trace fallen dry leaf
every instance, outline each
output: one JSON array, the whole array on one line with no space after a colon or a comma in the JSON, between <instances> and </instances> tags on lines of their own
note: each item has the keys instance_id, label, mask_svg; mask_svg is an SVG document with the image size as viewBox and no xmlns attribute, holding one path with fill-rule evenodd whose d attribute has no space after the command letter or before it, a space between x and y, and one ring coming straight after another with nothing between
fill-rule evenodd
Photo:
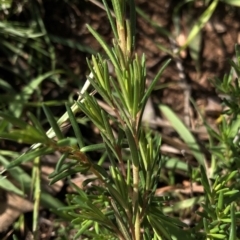
<instances>
[{"instance_id":1,"label":"fallen dry leaf","mask_svg":"<svg viewBox=\"0 0 240 240\"><path fill-rule=\"evenodd\" d=\"M9 192L8 193L1 190L0 189L1 195L0 215L0 233L6 231L15 221L21 214L27 212L32 211L33 207L33 203L32 202L17 195Z\"/></svg>"}]
</instances>

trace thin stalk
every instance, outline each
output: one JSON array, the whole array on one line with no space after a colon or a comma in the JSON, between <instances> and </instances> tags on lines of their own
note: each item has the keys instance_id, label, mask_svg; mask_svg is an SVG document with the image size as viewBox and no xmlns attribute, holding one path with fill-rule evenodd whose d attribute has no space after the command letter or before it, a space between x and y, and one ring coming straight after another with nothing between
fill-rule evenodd
<instances>
[{"instance_id":1,"label":"thin stalk","mask_svg":"<svg viewBox=\"0 0 240 240\"><path fill-rule=\"evenodd\" d=\"M34 200L33 219L33 231L34 239L39 239L39 210L40 206L41 188L41 179L40 172L41 174L40 164L40 157L38 157L34 159L33 175L34 181Z\"/></svg>"},{"instance_id":2,"label":"thin stalk","mask_svg":"<svg viewBox=\"0 0 240 240\"><path fill-rule=\"evenodd\" d=\"M139 211L138 204L139 188L138 190L139 182L139 167L136 167L133 163L132 167L133 171L133 211L136 215L135 221L134 224L134 228L135 240L140 240L140 216Z\"/></svg>"},{"instance_id":3,"label":"thin stalk","mask_svg":"<svg viewBox=\"0 0 240 240\"><path fill-rule=\"evenodd\" d=\"M126 54L126 34L125 25L124 27L123 22L118 22L120 21L116 20L117 27L118 37L118 45L120 46L120 50L121 49L124 56L124 57L128 56ZM125 60L126 62L126 59Z\"/></svg>"}]
</instances>

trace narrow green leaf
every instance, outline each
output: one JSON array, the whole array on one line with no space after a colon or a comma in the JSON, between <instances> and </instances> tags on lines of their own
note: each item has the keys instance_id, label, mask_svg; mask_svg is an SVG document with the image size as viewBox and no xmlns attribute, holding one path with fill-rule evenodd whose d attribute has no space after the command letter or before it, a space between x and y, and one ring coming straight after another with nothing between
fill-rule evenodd
<instances>
[{"instance_id":1,"label":"narrow green leaf","mask_svg":"<svg viewBox=\"0 0 240 240\"><path fill-rule=\"evenodd\" d=\"M24 88L21 95L29 98L32 93L38 88L40 83L47 78L53 75L63 73L65 72L62 70L53 70L55 71L51 71L38 76L38 77L35 78L31 81L30 81L28 85L24 87Z\"/></svg>"},{"instance_id":2,"label":"narrow green leaf","mask_svg":"<svg viewBox=\"0 0 240 240\"><path fill-rule=\"evenodd\" d=\"M36 117L30 112L27 113L27 114L33 124L34 127L40 132L42 136L46 138L47 141L48 139L48 138L45 131L42 126L42 125Z\"/></svg>"},{"instance_id":3,"label":"narrow green leaf","mask_svg":"<svg viewBox=\"0 0 240 240\"><path fill-rule=\"evenodd\" d=\"M0 177L0 188L5 189L7 191L13 192L14 193L23 197L25 196L24 192L18 188L11 182L7 179L2 177L1 179Z\"/></svg>"},{"instance_id":4,"label":"narrow green leaf","mask_svg":"<svg viewBox=\"0 0 240 240\"><path fill-rule=\"evenodd\" d=\"M101 116L101 109L98 103L94 97L86 94L84 96L85 100L83 103L79 102L76 103L80 106L79 107L88 117L100 130L101 132L105 132L103 120Z\"/></svg>"},{"instance_id":5,"label":"narrow green leaf","mask_svg":"<svg viewBox=\"0 0 240 240\"><path fill-rule=\"evenodd\" d=\"M235 71L238 77L240 77L240 72L239 65L238 65L232 60L228 60L228 62L232 67ZM238 58L237 60L239 60ZM237 86L236 84L235 86Z\"/></svg>"},{"instance_id":6,"label":"narrow green leaf","mask_svg":"<svg viewBox=\"0 0 240 240\"><path fill-rule=\"evenodd\" d=\"M24 129L29 125L26 122L20 119L13 116L13 115L2 112L0 112L0 117L2 117L2 118L15 126L21 128L19 129Z\"/></svg>"},{"instance_id":7,"label":"narrow green leaf","mask_svg":"<svg viewBox=\"0 0 240 240\"><path fill-rule=\"evenodd\" d=\"M121 101L122 100L122 96L120 95L119 94L120 99L120 102L118 98L119 97L114 97L114 99L113 99L116 106L117 106L118 110L120 110L120 114L122 118L125 122L130 129L131 127L130 119L129 117L127 113L126 114L127 108L124 104L122 105L121 103L125 103ZM115 89L116 86L113 83ZM126 108L126 112L125 110Z\"/></svg>"},{"instance_id":8,"label":"narrow green leaf","mask_svg":"<svg viewBox=\"0 0 240 240\"><path fill-rule=\"evenodd\" d=\"M58 211L58 208L65 206L60 200L54 197L47 193L43 192L42 191L40 198L41 198L41 202L42 206L46 208L46 209L50 209L50 211L54 213L58 216L69 221L71 221L71 219L68 214L65 213L61 211Z\"/></svg>"},{"instance_id":9,"label":"narrow green leaf","mask_svg":"<svg viewBox=\"0 0 240 240\"><path fill-rule=\"evenodd\" d=\"M103 64L104 70L104 77L106 92L107 93L111 95L110 92L111 94L112 89L110 85L110 78L109 73L110 75L107 61L108 60L104 60Z\"/></svg>"},{"instance_id":10,"label":"narrow green leaf","mask_svg":"<svg viewBox=\"0 0 240 240\"><path fill-rule=\"evenodd\" d=\"M112 129L109 123L109 120L105 112L102 110L101 113L105 128L106 132L106 134L105 134L108 139L109 137L110 142L113 144L115 143L115 139L113 134Z\"/></svg>"},{"instance_id":11,"label":"narrow green leaf","mask_svg":"<svg viewBox=\"0 0 240 240\"><path fill-rule=\"evenodd\" d=\"M209 232L208 223L208 222L206 218L203 218L203 222L205 233L208 233Z\"/></svg>"},{"instance_id":12,"label":"narrow green leaf","mask_svg":"<svg viewBox=\"0 0 240 240\"><path fill-rule=\"evenodd\" d=\"M8 169L8 172L15 181L21 183L25 190L28 190L30 188L31 180L30 176L21 168L19 167L14 167L16 168ZM0 155L0 161L3 166L7 169L10 163L11 162L4 157Z\"/></svg>"},{"instance_id":13,"label":"narrow green leaf","mask_svg":"<svg viewBox=\"0 0 240 240\"><path fill-rule=\"evenodd\" d=\"M113 156L115 156L116 160L117 158L119 162L119 156L115 148L114 144L110 142L110 141L105 135L101 134L101 135L103 139L104 144L105 142L105 147L107 151L111 164L114 166L116 165L116 162Z\"/></svg>"},{"instance_id":14,"label":"narrow green leaf","mask_svg":"<svg viewBox=\"0 0 240 240\"><path fill-rule=\"evenodd\" d=\"M192 41L189 42L189 50L191 58L194 60L197 72L198 71L200 71L200 65L201 67L200 58L201 51L202 49L201 50L202 42L202 33L200 30L196 35L192 40Z\"/></svg>"},{"instance_id":15,"label":"narrow green leaf","mask_svg":"<svg viewBox=\"0 0 240 240\"><path fill-rule=\"evenodd\" d=\"M188 36L188 37L185 43L179 50L180 51L181 51L186 48L189 44L196 36L199 32L209 20L218 4L219 0L214 0L204 12L200 17L196 23L194 25Z\"/></svg>"},{"instance_id":16,"label":"narrow green leaf","mask_svg":"<svg viewBox=\"0 0 240 240\"><path fill-rule=\"evenodd\" d=\"M24 129L26 130L15 130L9 133L0 133L0 138L5 139L6 139L20 143L32 144L38 142L43 143L47 143L45 138L41 136L38 132L37 135L35 131L31 131L28 129Z\"/></svg>"},{"instance_id":17,"label":"narrow green leaf","mask_svg":"<svg viewBox=\"0 0 240 240\"><path fill-rule=\"evenodd\" d=\"M225 197L226 196L230 196L235 194L239 192L239 190L235 189L231 190L228 191L223 193Z\"/></svg>"},{"instance_id":18,"label":"narrow green leaf","mask_svg":"<svg viewBox=\"0 0 240 240\"><path fill-rule=\"evenodd\" d=\"M116 216L117 223L121 231L121 232L126 240L130 240L132 239L130 235L129 234L129 230L128 232L129 227L127 226L125 222L123 222L123 218L120 213L117 207L117 204L116 203L112 198L111 203L115 213L115 218Z\"/></svg>"},{"instance_id":19,"label":"narrow green leaf","mask_svg":"<svg viewBox=\"0 0 240 240\"><path fill-rule=\"evenodd\" d=\"M121 71L117 69L116 70L117 79L119 84L117 85L114 80L112 83L118 96L120 99L121 105L122 103L125 107L127 111L130 111L131 107L131 94L130 90L128 86L129 83L130 85L130 79L125 75L127 75L127 71Z\"/></svg>"},{"instance_id":20,"label":"narrow green leaf","mask_svg":"<svg viewBox=\"0 0 240 240\"><path fill-rule=\"evenodd\" d=\"M222 191L221 191L218 197L218 203L217 208L218 206L219 211L222 211L224 206L224 196Z\"/></svg>"},{"instance_id":21,"label":"narrow green leaf","mask_svg":"<svg viewBox=\"0 0 240 240\"><path fill-rule=\"evenodd\" d=\"M79 126L76 120L76 118L73 113L71 107L70 108L68 104L66 104L67 114L68 112L69 119L73 128L77 141L80 148L83 148L84 146L84 142L82 134Z\"/></svg>"},{"instance_id":22,"label":"narrow green leaf","mask_svg":"<svg viewBox=\"0 0 240 240\"><path fill-rule=\"evenodd\" d=\"M116 25L113 18L109 7L106 0L103 0L103 3L105 7L105 9L107 13L108 17L111 27L112 30L114 35L114 38L117 39L119 38L118 35L116 27Z\"/></svg>"},{"instance_id":23,"label":"narrow green leaf","mask_svg":"<svg viewBox=\"0 0 240 240\"><path fill-rule=\"evenodd\" d=\"M235 213L236 211L234 203L232 203L231 206L231 222L230 231L229 240L233 240L237 239L236 231L237 227L236 222L237 221Z\"/></svg>"},{"instance_id":24,"label":"narrow green leaf","mask_svg":"<svg viewBox=\"0 0 240 240\"><path fill-rule=\"evenodd\" d=\"M81 225L81 227L75 235L73 239L75 240L79 239L80 236L85 233L86 230L90 228L93 224L94 222L90 220L88 220L84 221Z\"/></svg>"},{"instance_id":25,"label":"narrow green leaf","mask_svg":"<svg viewBox=\"0 0 240 240\"><path fill-rule=\"evenodd\" d=\"M204 197L194 197L189 199L183 200L179 202L174 203L173 205L169 207L165 207L163 208L163 212L167 214L168 213L174 212L178 212L183 209L191 208L193 205L198 204L199 204L205 200Z\"/></svg>"},{"instance_id":26,"label":"narrow green leaf","mask_svg":"<svg viewBox=\"0 0 240 240\"><path fill-rule=\"evenodd\" d=\"M0 88L9 93L13 93L16 94L16 93L11 85L12 84L10 84L6 81L0 78Z\"/></svg>"},{"instance_id":27,"label":"narrow green leaf","mask_svg":"<svg viewBox=\"0 0 240 240\"><path fill-rule=\"evenodd\" d=\"M62 154L62 155L58 161L56 165L54 173L55 171L57 174L62 167L63 163L67 157L68 157L69 153L66 153ZM49 178L51 178L52 174L51 177L49 174Z\"/></svg>"},{"instance_id":28,"label":"narrow green leaf","mask_svg":"<svg viewBox=\"0 0 240 240\"><path fill-rule=\"evenodd\" d=\"M65 159L65 156L62 156L65 154L63 154L57 163L56 168L53 172L48 175L49 180L50 179L54 177L59 174L68 169L70 169L77 165L78 161L77 160L73 160L70 162L63 163Z\"/></svg>"},{"instance_id":29,"label":"narrow green leaf","mask_svg":"<svg viewBox=\"0 0 240 240\"><path fill-rule=\"evenodd\" d=\"M125 111L128 110L128 108L127 104L125 100L125 93L120 90L118 85L110 76L110 81L111 81L115 91L115 95L112 96L115 103L116 104L119 106L123 105L121 106L124 106L119 108L120 110L121 108L123 113ZM125 108L126 110L124 110Z\"/></svg>"},{"instance_id":30,"label":"narrow green leaf","mask_svg":"<svg viewBox=\"0 0 240 240\"><path fill-rule=\"evenodd\" d=\"M199 164L205 167L204 156L201 152L201 150L194 137L190 131L189 130L175 114L170 108L164 105L160 105L159 107L160 109L163 113L174 128L180 136L188 146L192 152L194 156L197 160Z\"/></svg>"},{"instance_id":31,"label":"narrow green leaf","mask_svg":"<svg viewBox=\"0 0 240 240\"><path fill-rule=\"evenodd\" d=\"M166 28L159 26L159 24L151 20L151 16L150 18L146 13L145 15L145 11L140 9L139 7L136 7L136 10L139 15L145 20L149 23L156 29L157 33L158 33L168 38L171 38L172 36L171 32L166 29Z\"/></svg>"},{"instance_id":32,"label":"narrow green leaf","mask_svg":"<svg viewBox=\"0 0 240 240\"><path fill-rule=\"evenodd\" d=\"M233 171L229 173L225 176L224 176L223 180L224 178L224 181L228 182L229 181L233 178L235 177L238 172L238 170L234 170L236 171Z\"/></svg>"},{"instance_id":33,"label":"narrow green leaf","mask_svg":"<svg viewBox=\"0 0 240 240\"><path fill-rule=\"evenodd\" d=\"M23 103L27 102L27 101L35 90L36 90L40 83L44 80L51 76L56 74L63 73L63 71L61 70L54 70L41 75L31 80L28 85L26 85L23 89L21 93L14 96L13 102L10 106L10 109L14 116L19 117L22 111L24 105L18 103L19 100L23 101Z\"/></svg>"},{"instance_id":34,"label":"narrow green leaf","mask_svg":"<svg viewBox=\"0 0 240 240\"><path fill-rule=\"evenodd\" d=\"M56 135L59 140L64 138L63 134L52 113L48 107L44 105L43 104L43 109L52 128Z\"/></svg>"},{"instance_id":35,"label":"narrow green leaf","mask_svg":"<svg viewBox=\"0 0 240 240\"><path fill-rule=\"evenodd\" d=\"M26 153L24 153L16 159L10 163L7 167L7 169L10 169L19 165L28 161L30 161L37 157L48 154L53 153L51 152L55 151L48 147L42 147L42 148L35 150L32 151L32 150Z\"/></svg>"},{"instance_id":36,"label":"narrow green leaf","mask_svg":"<svg viewBox=\"0 0 240 240\"><path fill-rule=\"evenodd\" d=\"M109 175L107 171L102 167L97 164L93 164L93 168L97 170L102 176L103 178L108 179L109 179Z\"/></svg>"},{"instance_id":37,"label":"narrow green leaf","mask_svg":"<svg viewBox=\"0 0 240 240\"><path fill-rule=\"evenodd\" d=\"M133 163L135 167L139 167L139 156L137 147L132 133L130 129L126 126L125 131L128 141L131 154L131 158L132 162Z\"/></svg>"},{"instance_id":38,"label":"narrow green leaf","mask_svg":"<svg viewBox=\"0 0 240 240\"><path fill-rule=\"evenodd\" d=\"M180 159L176 158L167 158L163 160L163 164L166 168L175 170L179 170L187 172L188 170L188 166L186 162L180 161Z\"/></svg>"},{"instance_id":39,"label":"narrow green leaf","mask_svg":"<svg viewBox=\"0 0 240 240\"><path fill-rule=\"evenodd\" d=\"M165 61L162 66L153 80L145 93L145 94L140 104L144 107L145 107L147 101L150 95L154 88L154 87L159 80L159 78L165 69L168 65L170 63L171 59L169 59Z\"/></svg>"},{"instance_id":40,"label":"narrow green leaf","mask_svg":"<svg viewBox=\"0 0 240 240\"><path fill-rule=\"evenodd\" d=\"M207 179L206 170L202 167L204 166L200 166L201 174L201 181L205 191L206 191L209 202L211 202L212 194L211 188L209 184L208 177Z\"/></svg>"},{"instance_id":41,"label":"narrow green leaf","mask_svg":"<svg viewBox=\"0 0 240 240\"><path fill-rule=\"evenodd\" d=\"M59 43L64 46L66 46L70 48L80 50L78 51L85 52L91 54L96 54L96 51L94 49L87 45L84 45L83 43L76 40L72 40L68 38L64 37L62 37L55 35L47 33L52 43L53 42L59 44Z\"/></svg>"},{"instance_id":42,"label":"narrow green leaf","mask_svg":"<svg viewBox=\"0 0 240 240\"><path fill-rule=\"evenodd\" d=\"M99 143L101 144L95 144L86 146L80 149L81 152L88 152L101 151L105 150L105 144L103 143Z\"/></svg>"},{"instance_id":43,"label":"narrow green leaf","mask_svg":"<svg viewBox=\"0 0 240 240\"><path fill-rule=\"evenodd\" d=\"M66 146L76 146L77 142L77 139L72 137L69 137L62 139L58 141L57 142L57 146L61 146L59 147Z\"/></svg>"},{"instance_id":44,"label":"narrow green leaf","mask_svg":"<svg viewBox=\"0 0 240 240\"><path fill-rule=\"evenodd\" d=\"M87 78L91 84L94 88L102 97L110 106L112 105L111 100L107 92L101 87L99 85L94 79L97 79L97 77L93 68L87 59L88 66L93 74L94 76L94 78L87 76Z\"/></svg>"},{"instance_id":45,"label":"narrow green leaf","mask_svg":"<svg viewBox=\"0 0 240 240\"><path fill-rule=\"evenodd\" d=\"M132 77L131 81L134 81L132 82L133 90L133 98L132 103L133 117L135 118L139 110L139 104L141 100L140 98L142 97L141 87L141 85L143 85L141 81L145 82L145 79L142 78L140 74L141 74L140 66L139 60L138 62L137 59L133 62L133 70L135 77Z\"/></svg>"},{"instance_id":46,"label":"narrow green leaf","mask_svg":"<svg viewBox=\"0 0 240 240\"><path fill-rule=\"evenodd\" d=\"M60 180L70 176L74 174L81 173L85 173L89 170L90 166L86 165L87 166L77 166L71 169L67 169L67 170L58 174L52 178L49 184L51 185Z\"/></svg>"},{"instance_id":47,"label":"narrow green leaf","mask_svg":"<svg viewBox=\"0 0 240 240\"><path fill-rule=\"evenodd\" d=\"M127 216L126 211L125 213L125 209L128 209L128 201L127 199L123 199L122 197L117 190L113 187L111 183L106 183L107 189L109 193L116 202L118 202L119 206L121 207L123 212L124 212L125 216Z\"/></svg>"},{"instance_id":48,"label":"narrow green leaf","mask_svg":"<svg viewBox=\"0 0 240 240\"><path fill-rule=\"evenodd\" d=\"M225 234L213 234L210 233L206 235L215 239L226 239L227 235Z\"/></svg>"},{"instance_id":49,"label":"narrow green leaf","mask_svg":"<svg viewBox=\"0 0 240 240\"><path fill-rule=\"evenodd\" d=\"M219 0L222 2L226 4L232 5L235 6L240 7L240 3L239 0Z\"/></svg>"},{"instance_id":50,"label":"narrow green leaf","mask_svg":"<svg viewBox=\"0 0 240 240\"><path fill-rule=\"evenodd\" d=\"M130 21L131 35L131 50L133 51L135 46L135 42L136 28L136 7L135 2L134 0L130 0L129 2L130 10L130 19L129 23Z\"/></svg>"},{"instance_id":51,"label":"narrow green leaf","mask_svg":"<svg viewBox=\"0 0 240 240\"><path fill-rule=\"evenodd\" d=\"M99 60L101 59L96 59L96 58L93 54L92 56L92 61L93 67L95 74L95 78L98 82L101 88L105 90L105 83L103 77L103 66L102 68L103 63Z\"/></svg>"},{"instance_id":52,"label":"narrow green leaf","mask_svg":"<svg viewBox=\"0 0 240 240\"><path fill-rule=\"evenodd\" d=\"M112 50L108 47L106 42L103 39L92 27L87 24L87 27L88 29L91 33L101 45L110 59L116 69L120 68L119 67L117 60L112 52Z\"/></svg>"},{"instance_id":53,"label":"narrow green leaf","mask_svg":"<svg viewBox=\"0 0 240 240\"><path fill-rule=\"evenodd\" d=\"M170 240L171 238L172 240L171 234L170 236L169 230L163 227L159 220L158 220L151 216L148 216L148 218L149 222L152 227L154 231L159 237L158 239L161 239L163 235L166 239Z\"/></svg>"}]
</instances>

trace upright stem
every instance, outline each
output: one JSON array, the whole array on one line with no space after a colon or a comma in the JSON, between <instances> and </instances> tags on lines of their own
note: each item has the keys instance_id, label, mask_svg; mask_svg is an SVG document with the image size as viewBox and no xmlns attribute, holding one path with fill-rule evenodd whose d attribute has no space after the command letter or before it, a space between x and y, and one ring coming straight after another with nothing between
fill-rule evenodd
<instances>
[{"instance_id":1,"label":"upright stem","mask_svg":"<svg viewBox=\"0 0 240 240\"><path fill-rule=\"evenodd\" d=\"M136 216L134 224L135 238L135 240L140 240L140 216L138 204L139 188L138 190L139 182L139 168L137 167L133 164L132 166L133 170L133 212L136 213Z\"/></svg>"}]
</instances>

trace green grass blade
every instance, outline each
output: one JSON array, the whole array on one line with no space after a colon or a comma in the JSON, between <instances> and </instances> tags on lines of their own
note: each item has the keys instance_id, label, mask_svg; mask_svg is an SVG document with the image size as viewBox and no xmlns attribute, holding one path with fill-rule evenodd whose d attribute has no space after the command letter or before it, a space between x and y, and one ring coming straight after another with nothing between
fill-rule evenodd
<instances>
[{"instance_id":1,"label":"green grass blade","mask_svg":"<svg viewBox=\"0 0 240 240\"><path fill-rule=\"evenodd\" d=\"M235 6L240 7L240 1L238 0L221 0L222 3L223 1L223 3Z\"/></svg>"},{"instance_id":2,"label":"green grass blade","mask_svg":"<svg viewBox=\"0 0 240 240\"><path fill-rule=\"evenodd\" d=\"M150 17L146 14L145 13L144 11L137 7L136 6L136 10L139 15L145 20L149 23L156 29L157 33L161 34L162 35L167 37L171 37L171 32L170 32L164 28L158 25L156 22L152 21Z\"/></svg>"},{"instance_id":3,"label":"green grass blade","mask_svg":"<svg viewBox=\"0 0 240 240\"><path fill-rule=\"evenodd\" d=\"M64 138L63 134L52 113L48 107L44 105L43 104L43 109L52 128L56 135L59 140Z\"/></svg>"},{"instance_id":4,"label":"green grass blade","mask_svg":"<svg viewBox=\"0 0 240 240\"><path fill-rule=\"evenodd\" d=\"M48 139L48 138L45 131L42 126L42 125L36 117L30 112L27 113L27 114L31 121L33 125L42 135L43 136L47 139Z\"/></svg>"},{"instance_id":5,"label":"green grass blade","mask_svg":"<svg viewBox=\"0 0 240 240\"><path fill-rule=\"evenodd\" d=\"M209 183L208 177L207 176L206 171L201 165L200 169L201 167L201 181L204 188L204 190L206 193L206 195L204 196L208 197L209 202L211 202L212 194L211 187Z\"/></svg>"},{"instance_id":6,"label":"green grass blade","mask_svg":"<svg viewBox=\"0 0 240 240\"><path fill-rule=\"evenodd\" d=\"M112 52L112 51L108 46L107 44L103 39L91 26L87 24L87 28L100 44L105 51L108 56L116 69L120 68L116 58Z\"/></svg>"},{"instance_id":7,"label":"green grass blade","mask_svg":"<svg viewBox=\"0 0 240 240\"><path fill-rule=\"evenodd\" d=\"M24 195L25 195L23 191L18 188L11 182L8 179L4 178L0 178L0 188L1 188L14 193L16 194L24 197Z\"/></svg>"},{"instance_id":8,"label":"green grass blade","mask_svg":"<svg viewBox=\"0 0 240 240\"><path fill-rule=\"evenodd\" d=\"M18 118L17 118L10 114L2 112L0 112L0 117L2 118L13 125L20 128L20 129L24 129L27 128L28 124L24 121Z\"/></svg>"},{"instance_id":9,"label":"green grass blade","mask_svg":"<svg viewBox=\"0 0 240 240\"><path fill-rule=\"evenodd\" d=\"M36 150L28 152L23 154L13 161L7 166L7 169L10 169L19 165L28 161L30 161L39 156L40 156L52 153L53 151L53 150L47 147L43 147L43 148Z\"/></svg>"},{"instance_id":10,"label":"green grass blade","mask_svg":"<svg viewBox=\"0 0 240 240\"><path fill-rule=\"evenodd\" d=\"M171 59L167 59L169 60L166 60L158 72L154 79L151 83L146 92L141 102L141 105L142 103L144 107L146 103L146 102L154 88L155 84L156 86L157 81L159 81L159 78L165 69L168 65L170 63Z\"/></svg>"},{"instance_id":11,"label":"green grass blade","mask_svg":"<svg viewBox=\"0 0 240 240\"><path fill-rule=\"evenodd\" d=\"M83 137L79 126L73 113L71 107L70 108L68 104L66 104L66 108L68 113L69 119L73 128L76 138L78 142L79 147L82 148L83 148L85 144L84 143Z\"/></svg>"},{"instance_id":12,"label":"green grass blade","mask_svg":"<svg viewBox=\"0 0 240 240\"><path fill-rule=\"evenodd\" d=\"M180 51L181 51L187 47L188 47L189 43L194 39L199 32L209 20L210 19L218 4L219 0L214 0L204 12L200 17L193 27L189 34L187 39L185 43L179 50Z\"/></svg>"},{"instance_id":13,"label":"green grass blade","mask_svg":"<svg viewBox=\"0 0 240 240\"><path fill-rule=\"evenodd\" d=\"M105 9L107 13L109 21L111 25L111 26L115 39L118 39L118 35L116 25L114 21L109 7L106 0L103 0L103 3L105 7Z\"/></svg>"},{"instance_id":14,"label":"green grass blade","mask_svg":"<svg viewBox=\"0 0 240 240\"><path fill-rule=\"evenodd\" d=\"M205 166L204 156L201 152L201 150L195 139L193 135L189 130L177 116L170 108L164 105L160 105L159 107L162 112L171 124L176 131L188 146L192 152L194 156L200 165Z\"/></svg>"},{"instance_id":15,"label":"green grass blade","mask_svg":"<svg viewBox=\"0 0 240 240\"><path fill-rule=\"evenodd\" d=\"M54 70L56 71L51 71L38 76L30 81L28 85L24 87L21 93L16 95L12 101L12 104L10 105L10 109L14 116L18 117L20 116L24 105L31 96L36 89L38 88L42 81L46 80L48 78L53 75L63 73L63 71L61 70Z\"/></svg>"}]
</instances>

